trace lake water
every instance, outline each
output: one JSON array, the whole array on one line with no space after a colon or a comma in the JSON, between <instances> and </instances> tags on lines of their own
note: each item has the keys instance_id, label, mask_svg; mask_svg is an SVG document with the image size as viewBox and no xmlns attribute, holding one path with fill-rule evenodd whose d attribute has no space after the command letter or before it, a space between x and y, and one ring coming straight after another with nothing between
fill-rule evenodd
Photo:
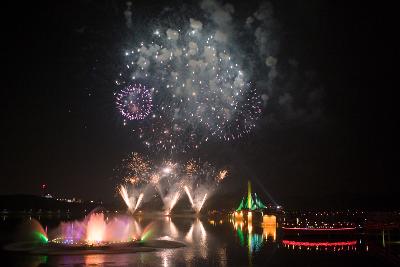
<instances>
[{"instance_id":1,"label":"lake water","mask_svg":"<svg viewBox=\"0 0 400 267\"><path fill-rule=\"evenodd\" d=\"M25 253L1 251L0 266L26 266L30 267L43 266L205 266L398 266L399 237L398 232L386 233L379 231L372 233L361 233L337 236L324 235L311 237L307 236L287 236L277 227L273 224L266 225L259 221L248 223L235 222L229 215L216 217L203 217L199 219L190 217L171 217L136 218L137 223L143 228L151 229L151 238L168 238L184 242L186 247L174 249L160 249L155 252L146 252L123 254L77 255L51 256L36 256ZM2 245L12 241L18 228L17 225L24 220L29 220L29 217L12 218L4 216L0 220L1 241ZM49 229L55 228L62 219L51 217L36 217L42 224Z\"/></svg>"}]
</instances>

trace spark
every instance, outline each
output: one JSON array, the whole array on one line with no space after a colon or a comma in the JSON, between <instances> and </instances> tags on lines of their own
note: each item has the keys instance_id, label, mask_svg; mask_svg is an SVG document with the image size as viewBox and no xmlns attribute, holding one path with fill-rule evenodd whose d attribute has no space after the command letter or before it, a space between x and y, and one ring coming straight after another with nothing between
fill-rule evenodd
<instances>
[{"instance_id":1,"label":"spark","mask_svg":"<svg viewBox=\"0 0 400 267\"><path fill-rule=\"evenodd\" d=\"M226 176L228 172L227 170L221 170L218 175L217 177L218 181L222 181Z\"/></svg>"}]
</instances>

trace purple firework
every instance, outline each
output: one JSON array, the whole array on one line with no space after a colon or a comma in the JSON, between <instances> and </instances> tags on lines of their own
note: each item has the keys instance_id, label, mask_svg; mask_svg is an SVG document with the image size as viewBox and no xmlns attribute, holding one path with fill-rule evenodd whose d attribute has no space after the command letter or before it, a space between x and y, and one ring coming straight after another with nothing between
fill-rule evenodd
<instances>
[{"instance_id":1,"label":"purple firework","mask_svg":"<svg viewBox=\"0 0 400 267\"><path fill-rule=\"evenodd\" d=\"M152 98L151 93L146 87L139 84L132 84L134 85L129 85L121 90L117 95L116 102L117 108L124 117L129 120L142 120L148 116L151 111L152 107Z\"/></svg>"}]
</instances>

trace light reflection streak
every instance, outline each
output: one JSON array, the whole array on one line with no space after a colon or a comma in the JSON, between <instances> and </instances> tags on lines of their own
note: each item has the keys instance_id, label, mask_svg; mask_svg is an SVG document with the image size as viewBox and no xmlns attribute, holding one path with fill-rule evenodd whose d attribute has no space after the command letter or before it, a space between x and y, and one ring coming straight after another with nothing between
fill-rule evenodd
<instances>
[{"instance_id":1,"label":"light reflection streak","mask_svg":"<svg viewBox=\"0 0 400 267\"><path fill-rule=\"evenodd\" d=\"M161 263L162 266L165 267L174 266L174 264L171 264L171 259L173 256L173 251L166 249L163 250L157 253L161 256L160 257L162 262Z\"/></svg>"},{"instance_id":2,"label":"light reflection streak","mask_svg":"<svg viewBox=\"0 0 400 267\"><path fill-rule=\"evenodd\" d=\"M276 222L276 216L272 215L263 215L263 221L260 225L263 231L262 234L258 234L258 230L257 223L253 226L253 214L250 212L247 213L247 220L243 220L243 212L234 212L230 221L237 232L237 236L239 240L239 244L243 247L245 246L248 248L249 262L250 265L251 261L251 255L255 252L259 251L265 242L268 242L268 238L272 238L272 242L276 242L276 229L277 225ZM248 225L244 228L245 223ZM246 233L242 230L245 229Z\"/></svg>"},{"instance_id":3,"label":"light reflection streak","mask_svg":"<svg viewBox=\"0 0 400 267\"><path fill-rule=\"evenodd\" d=\"M164 230L165 234L166 234L170 235L168 236L174 239L178 239L179 237L179 231L175 224L173 222L171 218L172 217L167 216L166 218L165 216L165 221Z\"/></svg>"},{"instance_id":4,"label":"light reflection streak","mask_svg":"<svg viewBox=\"0 0 400 267\"><path fill-rule=\"evenodd\" d=\"M276 220L276 216L272 215L271 216L267 215L264 215L263 218L262 226L263 230L263 234L262 234L266 241L267 241L269 237L272 237L274 243L276 240L276 227L277 229Z\"/></svg>"},{"instance_id":5,"label":"light reflection streak","mask_svg":"<svg viewBox=\"0 0 400 267\"><path fill-rule=\"evenodd\" d=\"M289 249L293 249L305 250L310 251L308 250L325 251L337 252L344 251L357 251L357 240L343 241L314 241L316 242L310 241L298 241L286 240L282 240L282 242L283 246Z\"/></svg>"},{"instance_id":6,"label":"light reflection streak","mask_svg":"<svg viewBox=\"0 0 400 267\"><path fill-rule=\"evenodd\" d=\"M194 224L192 224L188 232L185 237L185 240L190 243L193 243L193 232Z\"/></svg>"},{"instance_id":7,"label":"light reflection streak","mask_svg":"<svg viewBox=\"0 0 400 267\"><path fill-rule=\"evenodd\" d=\"M99 254L95 254L93 255L85 255L84 259L85 265L96 265L103 264L105 261L105 255Z\"/></svg>"},{"instance_id":8,"label":"light reflection streak","mask_svg":"<svg viewBox=\"0 0 400 267\"><path fill-rule=\"evenodd\" d=\"M357 229L355 227L351 227L335 228L310 228L292 227L282 227L282 229L287 230L292 230L309 231L349 231Z\"/></svg>"},{"instance_id":9,"label":"light reflection streak","mask_svg":"<svg viewBox=\"0 0 400 267\"><path fill-rule=\"evenodd\" d=\"M192 224L188 232L185 237L185 241L191 244L195 247L199 249L200 249L200 254L202 258L207 258L208 247L207 240L207 233L205 229L203 224L200 219L196 219Z\"/></svg>"},{"instance_id":10,"label":"light reflection streak","mask_svg":"<svg viewBox=\"0 0 400 267\"><path fill-rule=\"evenodd\" d=\"M295 246L302 247L300 246L309 247L329 247L348 246L354 246L358 243L357 242L356 240L349 241L335 242L310 242L298 241L282 240L282 244L290 246Z\"/></svg>"}]
</instances>

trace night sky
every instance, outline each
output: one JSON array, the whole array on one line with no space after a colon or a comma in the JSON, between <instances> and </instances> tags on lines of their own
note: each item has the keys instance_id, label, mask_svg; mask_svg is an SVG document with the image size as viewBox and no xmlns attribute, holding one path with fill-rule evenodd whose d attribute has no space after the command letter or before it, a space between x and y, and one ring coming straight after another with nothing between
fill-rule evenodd
<instances>
[{"instance_id":1,"label":"night sky","mask_svg":"<svg viewBox=\"0 0 400 267\"><path fill-rule=\"evenodd\" d=\"M271 111L267 105L262 119L252 134L234 143L210 142L191 154L230 169L230 175L225 182L230 191L243 187L248 179L259 185L274 198L280 200L301 195L357 194L378 195L400 193L395 172L395 161L397 137L394 129L397 123L395 98L398 48L394 41L398 30L390 7L359 1L350 4L346 1L273 1L275 19L279 22L280 58L296 58L299 78L293 79L292 87L306 89L310 87L320 88L319 115L314 118L287 119L277 115L270 121ZM2 125L2 164L0 194L40 194L41 184L46 183L51 193L57 196L75 196L87 199L113 200L118 179L113 170L129 152L136 151L147 153L141 142L124 127L115 106L114 97L116 70L123 60L122 52L136 32L145 32L147 23L156 17L167 4L154 1L133 1L134 29L127 30L123 13L126 8L125 1L53 1L22 3L7 6L3 23L3 48ZM243 20L258 7L258 3L250 4L236 1L231 3L235 6L234 19ZM164 1L173 8L175 3Z\"/></svg>"}]
</instances>

